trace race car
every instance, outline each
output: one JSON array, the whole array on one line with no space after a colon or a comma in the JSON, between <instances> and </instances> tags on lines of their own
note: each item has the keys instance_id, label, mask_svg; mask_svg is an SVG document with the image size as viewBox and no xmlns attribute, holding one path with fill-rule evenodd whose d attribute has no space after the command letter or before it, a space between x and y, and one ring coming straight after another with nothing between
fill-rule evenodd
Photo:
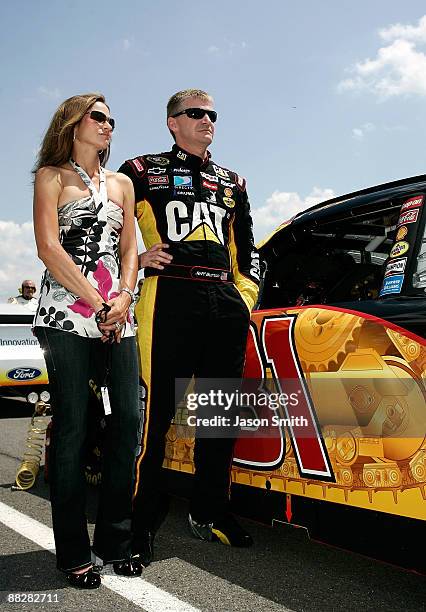
<instances>
[{"instance_id":1,"label":"race car","mask_svg":"<svg viewBox=\"0 0 426 612\"><path fill-rule=\"evenodd\" d=\"M42 351L35 336L33 336L31 329L34 313L29 311L25 306L10 304L0 304L0 399L11 399L34 404L40 400L48 403L50 396L48 389L48 379L46 367Z\"/></svg>"},{"instance_id":2,"label":"race car","mask_svg":"<svg viewBox=\"0 0 426 612\"><path fill-rule=\"evenodd\" d=\"M235 449L232 473L234 507L244 514L306 527L312 537L424 571L425 561L418 542L426 527L426 250L425 213L426 176L419 176L359 191L318 204L285 222L258 246L266 267L258 309L252 313L246 356L245 374L252 392L255 380L258 395L266 392L287 398L271 412L270 406L259 406L254 395L245 410L245 417ZM194 428L189 427L187 409L183 406L169 432L165 467L185 474L193 471Z\"/></svg>"}]
</instances>

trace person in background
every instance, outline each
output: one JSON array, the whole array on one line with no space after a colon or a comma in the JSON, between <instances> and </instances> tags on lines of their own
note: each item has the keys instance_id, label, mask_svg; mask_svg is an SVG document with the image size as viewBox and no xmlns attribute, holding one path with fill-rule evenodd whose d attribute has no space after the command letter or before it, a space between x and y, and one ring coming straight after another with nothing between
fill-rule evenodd
<instances>
[{"instance_id":1,"label":"person in background","mask_svg":"<svg viewBox=\"0 0 426 612\"><path fill-rule=\"evenodd\" d=\"M165 436L175 412L175 384L179 387L179 379L196 378L223 381L242 377L251 310L257 299L259 279L259 257L253 243L252 224L245 180L234 172L213 162L208 149L213 140L217 116L211 95L203 91L191 89L179 92L172 96L167 105L167 125L175 142L171 152L143 155L127 161L119 168L133 181L136 198L136 214L147 252L140 254L140 266L146 268L142 296L136 307L141 374L141 397L147 397L140 454L137 463L133 507L134 553L139 555L144 566L153 559L153 539L168 508L160 483L160 474L165 452ZM252 539L231 514L229 505L230 473L235 438L233 433L227 437L196 437L194 454L195 474L188 521L193 536L208 541L218 541L231 546L251 546Z\"/></svg>"},{"instance_id":2,"label":"person in background","mask_svg":"<svg viewBox=\"0 0 426 612\"><path fill-rule=\"evenodd\" d=\"M21 294L17 296L8 298L8 303L23 305L33 312L37 310L38 305L38 301L35 297L36 290L36 286L34 281L27 279L22 282L21 290Z\"/></svg>"},{"instance_id":3,"label":"person in background","mask_svg":"<svg viewBox=\"0 0 426 612\"><path fill-rule=\"evenodd\" d=\"M92 555L85 512L85 495L84 454L88 420L89 380L97 365L104 364L104 379L101 384L105 415L108 423L102 470L102 480L92 553L106 564L112 563L115 574L138 577L142 571L141 564L131 558L131 499L139 420L137 355L133 323L129 310L133 297L138 265L133 213L134 195L131 181L122 175L104 169L115 123L103 94L85 94L71 97L58 107L46 132L35 168L34 201L34 226L38 254L46 266L41 288L39 306L34 321L34 331L44 352L54 408L51 447L50 481L52 514L58 568L65 573L72 586L87 589L98 588L101 582L100 574L92 568Z\"/></svg>"}]
</instances>

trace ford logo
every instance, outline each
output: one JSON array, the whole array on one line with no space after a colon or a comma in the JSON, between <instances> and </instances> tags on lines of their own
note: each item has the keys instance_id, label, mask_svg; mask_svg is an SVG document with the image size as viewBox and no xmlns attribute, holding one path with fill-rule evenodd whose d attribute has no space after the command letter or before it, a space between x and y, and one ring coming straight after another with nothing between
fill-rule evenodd
<instances>
[{"instance_id":1,"label":"ford logo","mask_svg":"<svg viewBox=\"0 0 426 612\"><path fill-rule=\"evenodd\" d=\"M39 377L43 373L38 368L30 367L20 367L7 371L6 375L8 379L16 381L28 381L33 380Z\"/></svg>"}]
</instances>

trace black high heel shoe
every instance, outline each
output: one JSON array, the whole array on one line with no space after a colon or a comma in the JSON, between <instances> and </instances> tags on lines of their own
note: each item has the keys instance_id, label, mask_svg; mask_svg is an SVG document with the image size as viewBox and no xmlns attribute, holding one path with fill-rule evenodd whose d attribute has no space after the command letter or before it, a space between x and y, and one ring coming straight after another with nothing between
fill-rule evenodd
<instances>
[{"instance_id":1,"label":"black high heel shoe","mask_svg":"<svg viewBox=\"0 0 426 612\"><path fill-rule=\"evenodd\" d=\"M139 561L132 558L132 559L127 560L120 562L113 563L113 567L115 574L130 577L134 577L141 576L143 567Z\"/></svg>"},{"instance_id":2,"label":"black high heel shoe","mask_svg":"<svg viewBox=\"0 0 426 612\"><path fill-rule=\"evenodd\" d=\"M82 589L95 589L100 587L101 583L101 579L100 574L94 571L93 567L90 567L87 571L80 573L74 573L70 572L66 574L66 577L71 586Z\"/></svg>"}]
</instances>

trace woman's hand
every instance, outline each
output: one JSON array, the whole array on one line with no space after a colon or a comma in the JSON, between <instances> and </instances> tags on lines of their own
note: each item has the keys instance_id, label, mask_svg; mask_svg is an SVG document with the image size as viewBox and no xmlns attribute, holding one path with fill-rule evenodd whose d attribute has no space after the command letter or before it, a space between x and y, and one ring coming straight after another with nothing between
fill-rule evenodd
<instances>
[{"instance_id":1,"label":"woman's hand","mask_svg":"<svg viewBox=\"0 0 426 612\"><path fill-rule=\"evenodd\" d=\"M174 257L163 250L169 248L169 245L164 243L158 243L153 246L145 252L138 255L139 270L140 269L147 267L155 268L160 270L164 269L164 265L169 264Z\"/></svg>"},{"instance_id":2,"label":"woman's hand","mask_svg":"<svg viewBox=\"0 0 426 612\"><path fill-rule=\"evenodd\" d=\"M131 304L131 298L129 294L123 291L118 296L111 299L106 303L111 307L106 316L105 322L100 324L99 329L103 332L102 341L104 342L108 341L110 332L114 332L114 338L117 343L120 343L121 339L122 328L126 324L128 311Z\"/></svg>"}]
</instances>

